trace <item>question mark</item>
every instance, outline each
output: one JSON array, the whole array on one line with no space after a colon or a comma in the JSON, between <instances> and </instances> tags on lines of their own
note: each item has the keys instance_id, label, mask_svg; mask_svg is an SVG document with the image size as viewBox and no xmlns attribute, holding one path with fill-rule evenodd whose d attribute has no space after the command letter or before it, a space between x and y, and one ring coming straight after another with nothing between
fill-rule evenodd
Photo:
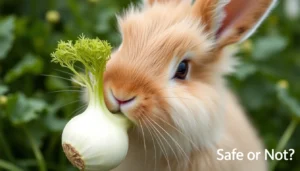
<instances>
[{"instance_id":1,"label":"question mark","mask_svg":"<svg viewBox=\"0 0 300 171\"><path fill-rule=\"evenodd\" d=\"M292 157L295 152L295 150L293 149L289 149L289 151L292 151L290 155L290 160L292 160Z\"/></svg>"}]
</instances>

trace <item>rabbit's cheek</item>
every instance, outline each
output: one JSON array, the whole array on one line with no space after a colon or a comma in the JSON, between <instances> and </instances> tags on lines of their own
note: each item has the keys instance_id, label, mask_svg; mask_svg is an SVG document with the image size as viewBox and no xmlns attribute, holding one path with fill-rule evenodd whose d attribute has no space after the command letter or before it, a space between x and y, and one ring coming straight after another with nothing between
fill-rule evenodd
<instances>
[{"instance_id":1,"label":"rabbit's cheek","mask_svg":"<svg viewBox=\"0 0 300 171\"><path fill-rule=\"evenodd\" d=\"M140 105L140 101L137 99L133 101L128 103L129 104L120 105L120 111L128 118L134 122L137 122L135 121L136 119L137 114L138 116L137 112L136 112Z\"/></svg>"},{"instance_id":2,"label":"rabbit's cheek","mask_svg":"<svg viewBox=\"0 0 300 171\"><path fill-rule=\"evenodd\" d=\"M150 121L148 120L153 120L157 122L160 122L160 120L168 121L170 120L170 116L166 110L165 111L166 105L167 104L163 101L159 100L154 97L155 98L140 98L138 102L133 106L130 108L127 109L129 110L124 109L124 113L128 118L136 123L140 123L138 122L141 121L148 123Z\"/></svg>"}]
</instances>

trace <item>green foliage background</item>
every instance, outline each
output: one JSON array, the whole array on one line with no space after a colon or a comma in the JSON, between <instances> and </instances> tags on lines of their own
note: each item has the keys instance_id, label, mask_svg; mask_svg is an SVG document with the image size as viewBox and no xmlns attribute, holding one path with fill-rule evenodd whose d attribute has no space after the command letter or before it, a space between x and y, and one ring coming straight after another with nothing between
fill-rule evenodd
<instances>
[{"instance_id":1,"label":"green foliage background","mask_svg":"<svg viewBox=\"0 0 300 171\"><path fill-rule=\"evenodd\" d=\"M116 24L115 13L119 13L130 4L129 0L49 0L45 1L33 0L0 0L0 170L74 170L67 160L62 152L60 141L61 132L68 119L83 110L84 106L79 102L79 87L68 80L71 76L56 64L50 63L50 53L53 52L59 40L74 40L82 33L91 37L97 36L110 42L115 46L121 41ZM296 149L292 161L280 161L276 167L276 171L300 171L300 128L292 129L298 123L300 116L300 16L294 18L288 17L286 9L284 5L285 1L281 1L263 25L251 39L240 45L241 50L238 55L241 63L236 73L229 77L229 84L237 94L264 141L268 149L276 148L281 137L289 124L293 121L292 125L285 135L294 131L293 135L287 144L286 149Z\"/></svg>"}]
</instances>

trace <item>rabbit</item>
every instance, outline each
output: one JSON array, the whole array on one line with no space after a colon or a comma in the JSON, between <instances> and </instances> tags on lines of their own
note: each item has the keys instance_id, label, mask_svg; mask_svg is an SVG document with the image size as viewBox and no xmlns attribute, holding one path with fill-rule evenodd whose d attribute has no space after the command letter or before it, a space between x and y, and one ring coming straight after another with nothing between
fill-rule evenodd
<instances>
[{"instance_id":1,"label":"rabbit","mask_svg":"<svg viewBox=\"0 0 300 171\"><path fill-rule=\"evenodd\" d=\"M242 42L252 35L257 28L276 4L276 0L194 0L144 0L140 6L135 7L131 6L123 15L117 17L122 40L120 46L114 50L108 63L104 75L104 90L105 102L109 110L113 113L122 113L135 125L129 132L129 148L127 157L114 171L254 171L264 171L268 169L267 162L264 158L263 144L258 134L251 124L237 99L227 86L224 76L234 71L235 63L233 45ZM243 160L220 160L219 149L230 152L235 149L244 154ZM260 152L261 154L258 158L252 161L246 157L248 152Z\"/></svg>"}]
</instances>

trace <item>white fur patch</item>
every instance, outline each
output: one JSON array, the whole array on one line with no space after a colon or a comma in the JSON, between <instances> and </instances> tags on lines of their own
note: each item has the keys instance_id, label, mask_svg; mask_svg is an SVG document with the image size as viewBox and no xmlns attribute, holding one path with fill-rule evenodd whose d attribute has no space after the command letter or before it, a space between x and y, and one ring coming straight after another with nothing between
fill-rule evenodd
<instances>
[{"instance_id":1,"label":"white fur patch","mask_svg":"<svg viewBox=\"0 0 300 171\"><path fill-rule=\"evenodd\" d=\"M216 67L217 73L219 73L223 75L228 75L236 71L235 70L235 69L239 64L238 58L235 56L239 49L237 45L236 44L225 47L222 53L222 59L221 57Z\"/></svg>"},{"instance_id":2,"label":"white fur patch","mask_svg":"<svg viewBox=\"0 0 300 171\"><path fill-rule=\"evenodd\" d=\"M171 117L173 121L175 126L181 133L175 132L177 131L172 132L172 135L180 145L187 154L202 147L212 147L220 136L220 129L222 126L222 101L217 101L213 109L208 107L199 99L194 95L190 94L187 90L184 90L184 87L179 87L175 82L168 93L168 97L174 97L167 100L171 107ZM181 94L177 94L174 89L180 90ZM208 98L207 100L213 100Z\"/></svg>"}]
</instances>

